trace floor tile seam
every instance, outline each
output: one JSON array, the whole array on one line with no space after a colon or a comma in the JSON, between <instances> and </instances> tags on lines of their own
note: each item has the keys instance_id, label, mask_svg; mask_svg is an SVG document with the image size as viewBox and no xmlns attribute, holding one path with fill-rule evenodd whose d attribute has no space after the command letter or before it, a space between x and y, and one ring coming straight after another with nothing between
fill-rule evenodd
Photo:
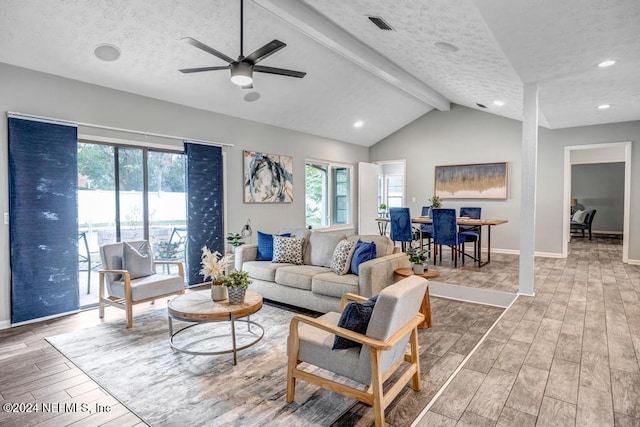
<instances>
[{"instance_id":1,"label":"floor tile seam","mask_svg":"<svg viewBox=\"0 0 640 427\"><path fill-rule=\"evenodd\" d=\"M497 326L508 311L522 296L516 295L516 297L502 313L480 339L469 353L461 362L423 409L415 418L410 427L415 427L431 408L440 397L449 385L458 374L460 372L493 330ZM477 392L477 389L476 391L465 408L466 409ZM486 374L483 373L486 379Z\"/></svg>"}]
</instances>

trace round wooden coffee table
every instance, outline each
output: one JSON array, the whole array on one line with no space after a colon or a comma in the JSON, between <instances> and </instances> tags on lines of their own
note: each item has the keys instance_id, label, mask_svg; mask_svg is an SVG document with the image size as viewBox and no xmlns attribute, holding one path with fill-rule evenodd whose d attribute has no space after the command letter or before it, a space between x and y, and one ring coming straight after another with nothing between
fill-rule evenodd
<instances>
[{"instance_id":1,"label":"round wooden coffee table","mask_svg":"<svg viewBox=\"0 0 640 427\"><path fill-rule=\"evenodd\" d=\"M415 275L428 279L436 278L440 276L440 274L437 270L431 269L426 270L421 274L415 274L410 266L405 268L399 268L394 271L395 274L401 277L409 277ZM432 324L432 319L430 307L430 301L429 288L427 287L423 301L421 305L420 312L425 316L425 320L418 327L424 329L426 328L430 328Z\"/></svg>"},{"instance_id":2,"label":"round wooden coffee table","mask_svg":"<svg viewBox=\"0 0 640 427\"><path fill-rule=\"evenodd\" d=\"M185 353L195 355L216 355L233 353L233 364L237 365L237 352L252 346L262 339L264 332L263 327L250 319L250 315L255 313L261 309L263 304L262 296L255 292L247 290L243 304L230 305L228 300L218 301L211 301L211 291L208 289L200 291L186 293L170 300L167 307L168 313L170 344L173 349ZM205 323L229 321L231 325L232 348L218 351L201 351L189 350L190 342L180 347L174 343L174 338L186 330ZM238 348L236 341L236 322L242 322L247 324L248 332L256 338ZM173 320L177 320L194 323L175 332L173 332ZM259 333L253 333L252 327L259 329ZM202 337L198 335L197 342L203 341Z\"/></svg>"}]
</instances>

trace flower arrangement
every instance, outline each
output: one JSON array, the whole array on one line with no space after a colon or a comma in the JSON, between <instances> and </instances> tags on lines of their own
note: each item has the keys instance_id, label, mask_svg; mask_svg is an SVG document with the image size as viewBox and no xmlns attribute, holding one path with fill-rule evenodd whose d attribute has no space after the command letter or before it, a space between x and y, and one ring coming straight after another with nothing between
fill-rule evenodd
<instances>
[{"instance_id":1,"label":"flower arrangement","mask_svg":"<svg viewBox=\"0 0 640 427\"><path fill-rule=\"evenodd\" d=\"M429 199L429 202L431 202L431 207L434 208L438 208L442 207L442 203L440 197L434 195L433 197Z\"/></svg>"},{"instance_id":2,"label":"flower arrangement","mask_svg":"<svg viewBox=\"0 0 640 427\"><path fill-rule=\"evenodd\" d=\"M204 276L204 279L211 278L214 282L224 275L225 270L230 263L231 254L227 254L223 256L217 251L213 252L205 245L202 249L202 253L201 262L202 268L199 273Z\"/></svg>"},{"instance_id":3,"label":"flower arrangement","mask_svg":"<svg viewBox=\"0 0 640 427\"><path fill-rule=\"evenodd\" d=\"M254 283L250 278L249 280L248 272L235 270L230 273L222 278L222 285L228 288L235 288L244 289L248 288L249 284Z\"/></svg>"}]
</instances>

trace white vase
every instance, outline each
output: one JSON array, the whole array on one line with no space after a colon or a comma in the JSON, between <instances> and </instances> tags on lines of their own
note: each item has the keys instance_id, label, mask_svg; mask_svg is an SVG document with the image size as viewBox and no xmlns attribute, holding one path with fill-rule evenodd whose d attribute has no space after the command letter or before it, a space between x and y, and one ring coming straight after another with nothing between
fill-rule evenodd
<instances>
[{"instance_id":1,"label":"white vase","mask_svg":"<svg viewBox=\"0 0 640 427\"><path fill-rule=\"evenodd\" d=\"M413 266L412 267L414 274L418 274L419 275L424 274L424 264L420 263L415 263L411 265Z\"/></svg>"},{"instance_id":2,"label":"white vase","mask_svg":"<svg viewBox=\"0 0 640 427\"><path fill-rule=\"evenodd\" d=\"M228 294L227 289L226 287L221 285L221 282L213 282L211 286L211 299L214 301L220 301L228 299Z\"/></svg>"}]
</instances>

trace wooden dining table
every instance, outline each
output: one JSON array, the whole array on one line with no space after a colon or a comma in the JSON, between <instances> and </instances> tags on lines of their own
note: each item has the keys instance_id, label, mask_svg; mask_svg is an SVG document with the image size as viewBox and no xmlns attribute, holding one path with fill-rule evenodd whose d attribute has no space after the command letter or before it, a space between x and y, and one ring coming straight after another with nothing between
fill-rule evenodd
<instances>
[{"instance_id":1,"label":"wooden dining table","mask_svg":"<svg viewBox=\"0 0 640 427\"><path fill-rule=\"evenodd\" d=\"M482 250L479 250L476 258L470 255L466 254L465 255L474 259L479 268L491 262L491 228L498 225L503 224L508 222L508 220L494 219L474 219L463 217L457 217L457 225L470 226L478 226L479 242L482 242L483 227L487 227L487 257L485 261L482 260ZM382 218L380 217L375 219L378 223L379 230L381 235L385 235L387 227L391 219L387 218ZM420 225L421 224L433 224L433 219L426 216L420 216L418 217L412 217L411 220L412 224Z\"/></svg>"}]
</instances>

